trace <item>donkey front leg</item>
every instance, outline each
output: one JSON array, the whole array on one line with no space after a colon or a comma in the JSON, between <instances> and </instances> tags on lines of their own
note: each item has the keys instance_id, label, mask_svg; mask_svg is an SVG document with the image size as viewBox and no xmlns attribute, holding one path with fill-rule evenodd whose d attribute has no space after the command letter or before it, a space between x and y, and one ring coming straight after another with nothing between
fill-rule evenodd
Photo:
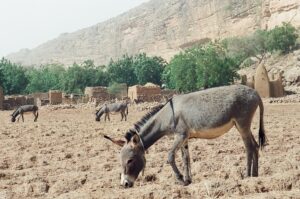
<instances>
[{"instance_id":1,"label":"donkey front leg","mask_svg":"<svg viewBox=\"0 0 300 199\"><path fill-rule=\"evenodd\" d=\"M190 156L189 154L188 141L186 141L181 148L182 155L184 166L184 179L185 185L187 185L191 183L192 182L191 173Z\"/></svg>"},{"instance_id":2,"label":"donkey front leg","mask_svg":"<svg viewBox=\"0 0 300 199\"><path fill-rule=\"evenodd\" d=\"M21 113L22 120L24 123L24 118L23 113Z\"/></svg>"},{"instance_id":3,"label":"donkey front leg","mask_svg":"<svg viewBox=\"0 0 300 199\"><path fill-rule=\"evenodd\" d=\"M107 114L108 113L105 113L104 120L106 123Z\"/></svg>"},{"instance_id":4,"label":"donkey front leg","mask_svg":"<svg viewBox=\"0 0 300 199\"><path fill-rule=\"evenodd\" d=\"M21 116L19 116L17 120L18 123Z\"/></svg>"},{"instance_id":5,"label":"donkey front leg","mask_svg":"<svg viewBox=\"0 0 300 199\"><path fill-rule=\"evenodd\" d=\"M189 137L185 134L181 134L176 136L175 141L172 148L171 149L168 156L168 162L171 166L173 170L175 173L176 177L180 184L185 185L189 185L187 184L186 184L183 178L183 176L178 169L175 162L175 155L177 151L183 144L188 138Z\"/></svg>"}]
</instances>

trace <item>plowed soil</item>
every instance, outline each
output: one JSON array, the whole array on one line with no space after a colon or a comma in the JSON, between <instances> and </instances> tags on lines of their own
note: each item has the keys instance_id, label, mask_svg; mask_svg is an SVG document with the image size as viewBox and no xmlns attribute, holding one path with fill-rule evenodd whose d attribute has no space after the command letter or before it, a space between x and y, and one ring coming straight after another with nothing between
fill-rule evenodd
<instances>
[{"instance_id":1,"label":"plowed soil","mask_svg":"<svg viewBox=\"0 0 300 199\"><path fill-rule=\"evenodd\" d=\"M259 166L259 177L249 178L245 176L246 155L243 143L238 131L234 128L221 137L211 140L194 139L189 141L193 183L186 187L176 184L173 172L167 161L167 155L173 141L173 137L164 137L151 147L146 155L147 163L144 175L140 175L133 188L125 189L120 186L120 172L119 155L120 147L114 145L102 137L103 133L121 139L127 130L147 112L137 110L133 107L129 108L128 122L121 122L119 114L111 116L111 122L96 122L94 116L94 109L77 108L73 109L59 109L41 108L38 122L33 122L33 115L25 115L25 122L10 123L10 117L11 111L0 111L0 198L76 198L80 199L97 198L300 198L300 103L295 104L265 104L265 126L269 145L260 153ZM253 133L257 140L258 130L258 115L256 114L252 125ZM178 153L177 158L178 166L182 168L180 153Z\"/></svg>"}]
</instances>

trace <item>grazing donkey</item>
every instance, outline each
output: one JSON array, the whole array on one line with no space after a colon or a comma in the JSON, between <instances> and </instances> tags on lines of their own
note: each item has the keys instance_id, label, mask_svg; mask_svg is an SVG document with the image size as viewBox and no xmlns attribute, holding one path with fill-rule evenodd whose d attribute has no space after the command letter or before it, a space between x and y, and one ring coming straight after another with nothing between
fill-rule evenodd
<instances>
[{"instance_id":1,"label":"grazing donkey","mask_svg":"<svg viewBox=\"0 0 300 199\"><path fill-rule=\"evenodd\" d=\"M11 117L12 115L11 121L14 122L16 121L16 117L19 115L20 115L18 119L18 122L21 116L24 123L24 119L23 114L26 113L32 112L35 117L34 120L34 122L36 122L38 117L38 107L34 105L24 105L19 107L12 113Z\"/></svg>"},{"instance_id":2,"label":"grazing donkey","mask_svg":"<svg viewBox=\"0 0 300 199\"><path fill-rule=\"evenodd\" d=\"M121 114L121 121L122 121L124 117L125 121L127 120L128 110L128 106L127 102L120 102L118 103L106 104L99 109L96 113L96 121L100 121L101 116L105 113L105 122L107 117L110 122L110 115L109 117L110 112L120 112Z\"/></svg>"},{"instance_id":3,"label":"grazing donkey","mask_svg":"<svg viewBox=\"0 0 300 199\"><path fill-rule=\"evenodd\" d=\"M168 156L168 161L176 175L177 180L183 185L187 185L191 183L190 157L188 146L188 139L194 138L209 139L213 139L218 137L229 131L234 126L238 129L246 148L247 160L247 176L258 176L258 147L262 149L266 141L266 137L264 129L263 116L264 109L262 101L257 92L251 88L241 85L232 85L204 90L183 95L178 95L171 99L164 105L158 107L150 112L134 125L134 129L130 129L125 135L126 141L120 140L115 140L107 136L104 137L123 147L121 150L121 163L122 167L121 184L125 187L132 187L139 174L145 167L146 162L145 155L145 151L158 140L165 135L175 135L175 140ZM259 135L259 146L253 136L250 128L253 116L258 106L260 110ZM175 154L179 149L181 150L184 164L184 177L177 168L175 161Z\"/></svg>"}]
</instances>

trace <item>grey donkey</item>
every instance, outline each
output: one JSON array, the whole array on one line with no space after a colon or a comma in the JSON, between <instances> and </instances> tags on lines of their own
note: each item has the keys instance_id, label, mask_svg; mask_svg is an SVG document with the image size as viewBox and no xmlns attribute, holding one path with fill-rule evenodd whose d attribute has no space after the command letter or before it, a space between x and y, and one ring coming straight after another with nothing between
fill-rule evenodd
<instances>
[{"instance_id":1,"label":"grey donkey","mask_svg":"<svg viewBox=\"0 0 300 199\"><path fill-rule=\"evenodd\" d=\"M22 117L22 121L24 122L24 118L23 114L26 113L32 112L35 117L34 120L34 122L36 122L38 118L38 107L34 105L24 105L19 107L12 113L11 117L12 115L11 121L14 122L16 121L16 117L19 115L20 115L18 119L19 122L20 117Z\"/></svg>"},{"instance_id":2,"label":"grey donkey","mask_svg":"<svg viewBox=\"0 0 300 199\"><path fill-rule=\"evenodd\" d=\"M125 140L116 140L107 136L103 136L122 147L120 154L122 170L121 177L121 183L125 188L132 187L140 172L144 169L146 164L145 151L154 144L157 140L166 135L175 135L175 141L168 154L168 161L172 168L179 183L183 185L189 185L192 181L191 175L190 158L188 140L192 138L209 139L214 139L226 133L235 125L240 134L245 145L247 158L247 168L246 170L247 176L258 176L258 150L260 146L261 150L266 144L266 138L263 119L264 107L261 99L257 92L249 87L241 85L232 85L204 90L187 94L175 96L164 105L158 107L150 112L134 125L134 128L126 132L125 136ZM259 145L255 140L251 131L251 126L252 118L258 106L260 110L259 131ZM183 176L175 164L175 153L181 149L184 166L184 174Z\"/></svg>"},{"instance_id":3,"label":"grey donkey","mask_svg":"<svg viewBox=\"0 0 300 199\"><path fill-rule=\"evenodd\" d=\"M121 116L121 122L123 119L127 120L128 110L128 103L126 102L120 102L118 103L106 104L101 107L96 113L96 121L100 121L101 116L104 114L105 114L105 122L107 117L110 122L110 116L108 115L112 112L120 112Z\"/></svg>"}]
</instances>

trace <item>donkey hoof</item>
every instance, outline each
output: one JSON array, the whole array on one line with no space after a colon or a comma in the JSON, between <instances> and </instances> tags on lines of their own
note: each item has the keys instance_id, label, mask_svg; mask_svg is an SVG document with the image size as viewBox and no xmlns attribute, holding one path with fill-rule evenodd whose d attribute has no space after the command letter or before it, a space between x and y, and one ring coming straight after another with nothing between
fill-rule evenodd
<instances>
[{"instance_id":1,"label":"donkey hoof","mask_svg":"<svg viewBox=\"0 0 300 199\"><path fill-rule=\"evenodd\" d=\"M184 185L185 182L182 175L176 175L176 180L177 178L176 184Z\"/></svg>"},{"instance_id":2,"label":"donkey hoof","mask_svg":"<svg viewBox=\"0 0 300 199\"><path fill-rule=\"evenodd\" d=\"M176 179L179 181L180 181L184 182L183 175L179 174L181 175L176 175Z\"/></svg>"},{"instance_id":3,"label":"donkey hoof","mask_svg":"<svg viewBox=\"0 0 300 199\"><path fill-rule=\"evenodd\" d=\"M191 182L191 179L188 179L184 181L184 186L189 186L187 185L191 184L192 180Z\"/></svg>"},{"instance_id":4,"label":"donkey hoof","mask_svg":"<svg viewBox=\"0 0 300 199\"><path fill-rule=\"evenodd\" d=\"M177 185L187 186L185 184L185 181L184 180L180 180L176 179L178 180L174 183Z\"/></svg>"}]
</instances>

